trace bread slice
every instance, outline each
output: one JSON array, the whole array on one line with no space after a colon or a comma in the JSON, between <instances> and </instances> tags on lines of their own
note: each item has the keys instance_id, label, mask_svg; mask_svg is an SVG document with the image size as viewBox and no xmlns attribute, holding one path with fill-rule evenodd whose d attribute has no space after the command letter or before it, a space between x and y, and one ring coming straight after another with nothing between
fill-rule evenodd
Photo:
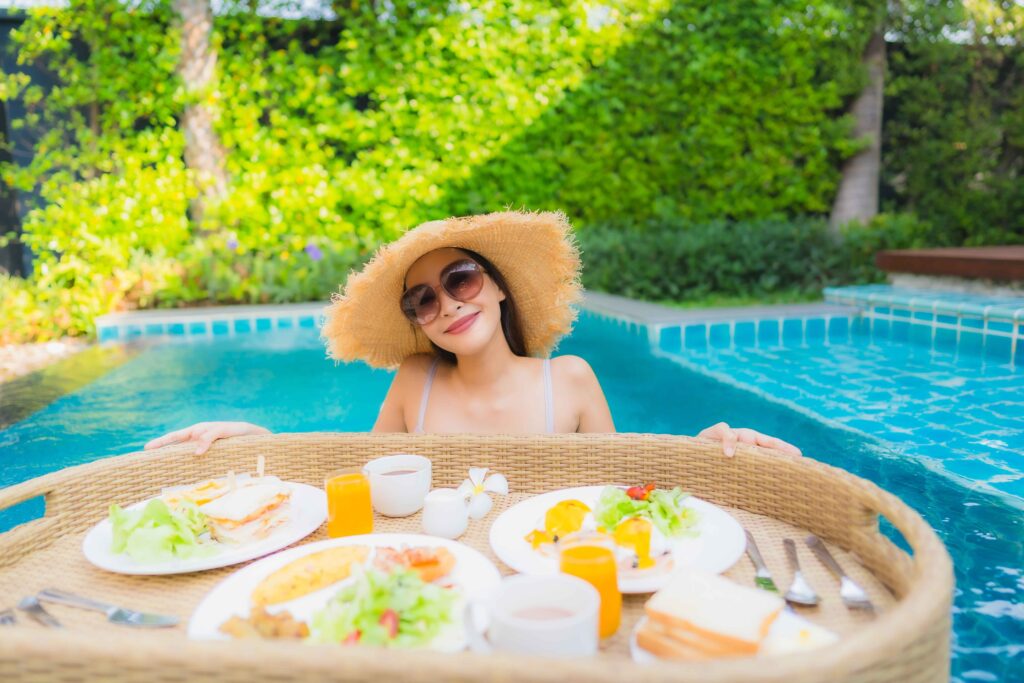
<instances>
[{"instance_id":1,"label":"bread slice","mask_svg":"<svg viewBox=\"0 0 1024 683\"><path fill-rule=\"evenodd\" d=\"M784 606L784 601L778 595L754 588L742 586L716 575L686 568L682 568L673 573L667 584L646 603L645 610L651 622L661 627L659 634L717 656L739 656L756 654L761 643Z\"/></svg>"},{"instance_id":2,"label":"bread slice","mask_svg":"<svg viewBox=\"0 0 1024 683\"><path fill-rule=\"evenodd\" d=\"M706 638L694 632L681 629L674 629L648 619L637 632L637 645L660 658L676 660L698 661L722 658L749 656L747 652L741 652L724 646L715 640Z\"/></svg>"}]
</instances>

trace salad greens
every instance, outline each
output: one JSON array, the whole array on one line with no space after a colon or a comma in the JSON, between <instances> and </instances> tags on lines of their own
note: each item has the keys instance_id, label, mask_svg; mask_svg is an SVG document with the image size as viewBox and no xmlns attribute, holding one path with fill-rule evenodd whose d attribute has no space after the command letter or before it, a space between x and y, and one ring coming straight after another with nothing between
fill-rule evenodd
<instances>
[{"instance_id":1,"label":"salad greens","mask_svg":"<svg viewBox=\"0 0 1024 683\"><path fill-rule=\"evenodd\" d=\"M668 539L696 533L691 530L698 520L698 515L695 510L684 506L683 501L689 496L678 487L671 490L657 489L646 492L646 499L636 499L627 494L625 490L612 486L604 488L593 511L594 519L599 526L611 531L627 518L640 517L650 520Z\"/></svg>"},{"instance_id":2,"label":"salad greens","mask_svg":"<svg viewBox=\"0 0 1024 683\"><path fill-rule=\"evenodd\" d=\"M452 622L452 610L457 597L456 592L423 581L416 572L406 569L385 573L371 568L356 576L353 582L345 586L321 609L314 613L310 621L310 641L326 643L360 643L401 647L418 647L430 645L445 625Z\"/></svg>"},{"instance_id":3,"label":"salad greens","mask_svg":"<svg viewBox=\"0 0 1024 683\"><path fill-rule=\"evenodd\" d=\"M217 549L212 544L202 542L199 538L206 530L206 517L193 502L184 502L172 509L162 500L154 499L140 509L126 511L116 504L110 505L109 516L113 530L112 553L125 553L139 563L154 563L174 559L184 559L208 555Z\"/></svg>"}]
</instances>

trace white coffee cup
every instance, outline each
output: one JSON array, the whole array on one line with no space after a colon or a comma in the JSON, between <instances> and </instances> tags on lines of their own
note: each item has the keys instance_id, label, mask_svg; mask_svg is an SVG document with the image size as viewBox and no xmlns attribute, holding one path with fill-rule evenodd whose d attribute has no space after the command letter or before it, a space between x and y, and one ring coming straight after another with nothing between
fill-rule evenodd
<instances>
[{"instance_id":1,"label":"white coffee cup","mask_svg":"<svg viewBox=\"0 0 1024 683\"><path fill-rule=\"evenodd\" d=\"M425 499L422 520L423 531L427 534L452 539L459 537L466 529L468 525L468 506L464 496L455 489L441 488L429 492Z\"/></svg>"},{"instance_id":2,"label":"white coffee cup","mask_svg":"<svg viewBox=\"0 0 1024 683\"><path fill-rule=\"evenodd\" d=\"M499 586L488 598L470 602L466 611L467 638L472 650L479 652L499 651L553 657L590 657L597 652L598 640L600 596L597 590L584 580L565 574L517 575L505 578Z\"/></svg>"},{"instance_id":3,"label":"white coffee cup","mask_svg":"<svg viewBox=\"0 0 1024 683\"><path fill-rule=\"evenodd\" d=\"M370 482L371 497L373 508L382 515L390 517L402 517L411 515L423 508L424 500L431 487L432 479L432 468L430 460L422 456L410 454L397 454L377 458L367 463L363 469Z\"/></svg>"}]
</instances>

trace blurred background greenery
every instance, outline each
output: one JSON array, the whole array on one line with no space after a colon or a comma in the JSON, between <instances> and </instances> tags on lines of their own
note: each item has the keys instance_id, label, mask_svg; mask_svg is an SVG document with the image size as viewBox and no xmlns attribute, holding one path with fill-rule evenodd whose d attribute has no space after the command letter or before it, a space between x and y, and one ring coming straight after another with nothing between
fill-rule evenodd
<instances>
[{"instance_id":1,"label":"blurred background greenery","mask_svg":"<svg viewBox=\"0 0 1024 683\"><path fill-rule=\"evenodd\" d=\"M26 251L27 277L0 275L0 343L91 334L94 316L129 308L325 299L380 243L427 219L510 208L564 211L579 231L587 287L648 299L692 304L814 298L824 285L878 280L872 254L885 247L1024 243L1024 7L1011 0L755 0L742 3L688 0L404 0L305 2L226 0L212 13L208 0L71 0L62 6L30 9L8 35L0 99L10 106L3 183L19 198L20 216L5 241ZM875 84L884 94L880 157L868 174L855 178L848 161L871 151L854 103ZM837 194L843 182L865 183L880 195L853 221L835 211ZM884 83L871 81L870 59L885 58Z\"/></svg>"}]
</instances>

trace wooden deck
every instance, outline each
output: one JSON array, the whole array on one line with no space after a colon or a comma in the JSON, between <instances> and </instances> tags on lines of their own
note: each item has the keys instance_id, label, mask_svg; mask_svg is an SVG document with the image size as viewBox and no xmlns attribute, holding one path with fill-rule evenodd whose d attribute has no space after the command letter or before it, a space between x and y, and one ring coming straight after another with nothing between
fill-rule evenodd
<instances>
[{"instance_id":1,"label":"wooden deck","mask_svg":"<svg viewBox=\"0 0 1024 683\"><path fill-rule=\"evenodd\" d=\"M939 276L948 276L1005 281L1024 281L1024 246L942 248L881 251L876 256L876 265L886 272Z\"/></svg>"}]
</instances>

